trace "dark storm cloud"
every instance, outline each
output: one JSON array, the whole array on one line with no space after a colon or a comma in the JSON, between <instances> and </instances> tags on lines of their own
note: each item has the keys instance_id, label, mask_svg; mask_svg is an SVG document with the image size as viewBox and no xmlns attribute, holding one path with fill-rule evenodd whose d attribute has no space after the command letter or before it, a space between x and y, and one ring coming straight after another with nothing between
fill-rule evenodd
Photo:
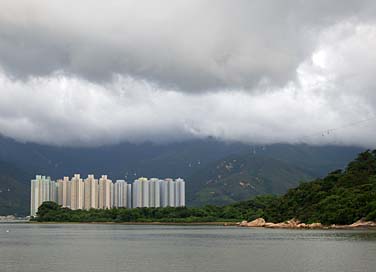
<instances>
[{"instance_id":1,"label":"dark storm cloud","mask_svg":"<svg viewBox=\"0 0 376 272\"><path fill-rule=\"evenodd\" d=\"M114 74L126 75L155 82L162 87L170 87L183 91L207 91L211 89L230 88L244 88L251 89L261 83L282 86L289 80L294 78L297 67L315 48L317 35L322 29L342 20L353 18L361 20L369 20L369 15L374 7L373 1L304 1L300 0L280 1L214 1L202 0L165 2L161 1L106 1L106 5L101 1L50 1L3 1L0 13L0 62L4 69L13 76L23 78L30 76L43 76L60 71L98 82L111 81Z\"/></svg>"},{"instance_id":2,"label":"dark storm cloud","mask_svg":"<svg viewBox=\"0 0 376 272\"><path fill-rule=\"evenodd\" d=\"M0 133L19 140L61 145L94 145L125 141L170 141L211 136L224 140L258 143L295 142L350 144L376 146L375 122L366 122L350 128L348 124L376 116L376 99L374 75L376 68L376 2L341 0L232 1L217 0L135 1L56 1L52 0L18 1L3 1L0 5ZM336 127L344 128L331 133L329 137L306 137Z\"/></svg>"}]
</instances>

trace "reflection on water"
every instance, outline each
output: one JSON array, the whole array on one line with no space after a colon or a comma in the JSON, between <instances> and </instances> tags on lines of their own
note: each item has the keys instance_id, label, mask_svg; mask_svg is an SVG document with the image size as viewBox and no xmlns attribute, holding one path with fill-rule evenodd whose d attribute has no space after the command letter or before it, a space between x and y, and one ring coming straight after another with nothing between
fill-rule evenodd
<instances>
[{"instance_id":1,"label":"reflection on water","mask_svg":"<svg viewBox=\"0 0 376 272\"><path fill-rule=\"evenodd\" d=\"M351 271L374 272L376 265L376 231L366 230L282 230L205 226L141 226L102 224L72 224L50 225L28 224L0 224L0 272L27 271L31 272L100 271L214 271L233 271L237 270L254 271Z\"/></svg>"}]
</instances>

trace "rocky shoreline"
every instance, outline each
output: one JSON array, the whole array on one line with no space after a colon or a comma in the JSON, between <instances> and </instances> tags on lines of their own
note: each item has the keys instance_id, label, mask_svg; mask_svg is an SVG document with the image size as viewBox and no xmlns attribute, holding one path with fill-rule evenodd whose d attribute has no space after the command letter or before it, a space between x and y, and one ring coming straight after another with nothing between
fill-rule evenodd
<instances>
[{"instance_id":1,"label":"rocky shoreline","mask_svg":"<svg viewBox=\"0 0 376 272\"><path fill-rule=\"evenodd\" d=\"M237 226L242 227L256 227L271 228L294 229L346 229L369 228L376 228L376 222L371 221L359 220L354 223L350 225L335 225L335 224L327 226L320 223L305 224L296 219L292 219L285 222L277 223L267 222L262 218L258 218L250 222L244 221L237 223Z\"/></svg>"}]
</instances>

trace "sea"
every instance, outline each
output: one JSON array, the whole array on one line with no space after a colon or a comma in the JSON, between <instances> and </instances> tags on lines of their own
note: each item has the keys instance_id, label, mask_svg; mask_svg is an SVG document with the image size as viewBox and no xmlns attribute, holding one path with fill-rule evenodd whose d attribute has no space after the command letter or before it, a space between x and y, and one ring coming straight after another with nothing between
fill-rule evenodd
<instances>
[{"instance_id":1,"label":"sea","mask_svg":"<svg viewBox=\"0 0 376 272\"><path fill-rule=\"evenodd\" d=\"M376 230L296 230L230 227L221 226L163 225L84 224L20 224L0 224L0 272L107 272L118 271L141 272L182 271L217 272L221 271L232 272L242 271L269 272L276 271L321 272L376 272Z\"/></svg>"}]
</instances>

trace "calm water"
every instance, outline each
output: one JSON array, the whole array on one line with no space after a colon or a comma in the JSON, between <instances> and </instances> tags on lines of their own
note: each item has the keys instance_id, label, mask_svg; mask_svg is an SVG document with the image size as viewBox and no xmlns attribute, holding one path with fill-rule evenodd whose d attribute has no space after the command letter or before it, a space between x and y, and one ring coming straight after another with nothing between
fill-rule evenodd
<instances>
[{"instance_id":1,"label":"calm water","mask_svg":"<svg viewBox=\"0 0 376 272\"><path fill-rule=\"evenodd\" d=\"M342 231L276 230L228 227L200 226L147 226L74 224L68 225L4 224L0 224L0 272L7 272L45 272L62 272L70 271L78 272L129 271L133 272L170 271L232 271L294 271L301 272L305 271L342 272L347 271L376 272L376 231Z\"/></svg>"}]
</instances>

